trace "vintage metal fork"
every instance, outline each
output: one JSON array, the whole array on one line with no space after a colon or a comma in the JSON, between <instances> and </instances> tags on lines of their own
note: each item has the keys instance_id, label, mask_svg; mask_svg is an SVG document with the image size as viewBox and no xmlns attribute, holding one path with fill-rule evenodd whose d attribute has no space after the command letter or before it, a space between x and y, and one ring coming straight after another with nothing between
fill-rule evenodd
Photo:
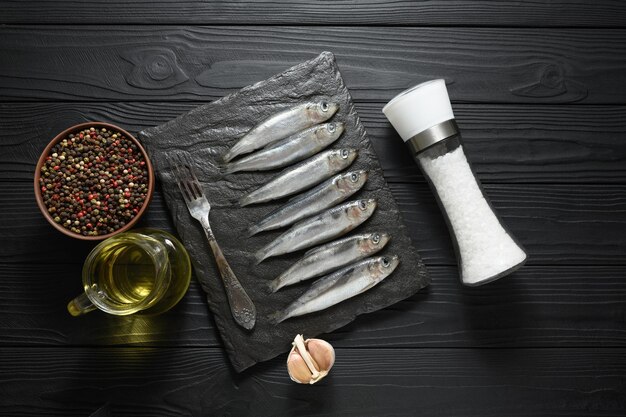
<instances>
[{"instance_id":1,"label":"vintage metal fork","mask_svg":"<svg viewBox=\"0 0 626 417\"><path fill-rule=\"evenodd\" d=\"M256 308L229 265L213 234L209 221L210 205L194 172L187 156L182 159L179 154L176 159L168 158L178 186L183 196L191 216L201 223L215 258L223 283L228 299L232 315L237 324L248 330L254 327L256 319Z\"/></svg>"}]
</instances>

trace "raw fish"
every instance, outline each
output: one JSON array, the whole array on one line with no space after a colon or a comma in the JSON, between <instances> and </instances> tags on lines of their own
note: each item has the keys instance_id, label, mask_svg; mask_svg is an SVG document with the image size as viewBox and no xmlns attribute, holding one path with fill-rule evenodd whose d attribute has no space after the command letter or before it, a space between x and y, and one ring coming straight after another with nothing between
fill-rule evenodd
<instances>
[{"instance_id":1,"label":"raw fish","mask_svg":"<svg viewBox=\"0 0 626 417\"><path fill-rule=\"evenodd\" d=\"M234 158L239 155L251 152L310 127L323 122L329 119L336 113L339 108L339 104L327 102L326 98L318 101L304 103L278 113L268 118L253 128L234 145L224 156L224 162L229 162Z\"/></svg>"},{"instance_id":2,"label":"raw fish","mask_svg":"<svg viewBox=\"0 0 626 417\"><path fill-rule=\"evenodd\" d=\"M317 215L297 223L284 233L257 252L255 256L258 263L267 258L308 248L320 243L328 241L345 234L357 227L370 217L375 211L377 204L375 199L364 199L348 202L325 211Z\"/></svg>"},{"instance_id":3,"label":"raw fish","mask_svg":"<svg viewBox=\"0 0 626 417\"><path fill-rule=\"evenodd\" d=\"M320 276L341 267L374 254L382 250L390 239L390 235L386 233L368 233L350 237L336 241L331 242L327 244L311 250L305 253L304 257L297 262L284 272L277 278L270 282L269 289L274 292L283 287L316 277Z\"/></svg>"},{"instance_id":4,"label":"raw fish","mask_svg":"<svg viewBox=\"0 0 626 417\"><path fill-rule=\"evenodd\" d=\"M369 258L344 268L315 281L305 293L282 311L271 317L273 322L279 323L289 318L307 314L325 309L364 292L376 285L391 274L399 264L399 256Z\"/></svg>"},{"instance_id":5,"label":"raw fish","mask_svg":"<svg viewBox=\"0 0 626 417\"><path fill-rule=\"evenodd\" d=\"M288 201L286 205L270 213L262 220L249 228L249 236L268 230L273 230L282 227L290 225L298 221L311 216L337 204L344 201L362 188L367 179L367 171L361 170L340 174L328 180L311 190Z\"/></svg>"},{"instance_id":6,"label":"raw fish","mask_svg":"<svg viewBox=\"0 0 626 417\"><path fill-rule=\"evenodd\" d=\"M332 122L309 128L287 138L281 140L268 147L236 161L228 164L222 172L228 174L241 171L261 171L281 168L309 157L324 149L334 142L340 137L344 130L344 124L340 122Z\"/></svg>"},{"instance_id":7,"label":"raw fish","mask_svg":"<svg viewBox=\"0 0 626 417\"><path fill-rule=\"evenodd\" d=\"M239 203L242 207L252 204L265 202L277 199L297 193L310 187L315 185L350 166L358 154L357 150L348 148L344 149L328 150L283 171L271 181L240 199Z\"/></svg>"}]
</instances>

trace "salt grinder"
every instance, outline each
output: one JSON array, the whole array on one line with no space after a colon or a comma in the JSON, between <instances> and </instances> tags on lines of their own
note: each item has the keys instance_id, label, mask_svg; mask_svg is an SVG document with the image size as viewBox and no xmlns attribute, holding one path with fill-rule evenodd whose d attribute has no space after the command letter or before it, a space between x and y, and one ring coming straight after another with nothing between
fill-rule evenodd
<instances>
[{"instance_id":1,"label":"salt grinder","mask_svg":"<svg viewBox=\"0 0 626 417\"><path fill-rule=\"evenodd\" d=\"M397 95L383 108L383 112L407 145L428 181L437 198L440 207L444 214L454 246L462 283L468 286L478 286L505 276L523 265L527 257L525 251L504 226L486 197L464 152L460 134L454 116L444 80L438 79L419 84Z\"/></svg>"}]
</instances>

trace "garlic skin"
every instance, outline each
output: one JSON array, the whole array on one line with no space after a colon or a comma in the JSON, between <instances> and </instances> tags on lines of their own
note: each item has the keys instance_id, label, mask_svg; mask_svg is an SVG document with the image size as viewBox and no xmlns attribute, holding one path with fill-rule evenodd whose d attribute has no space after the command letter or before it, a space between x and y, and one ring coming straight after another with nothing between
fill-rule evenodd
<instances>
[{"instance_id":1,"label":"garlic skin","mask_svg":"<svg viewBox=\"0 0 626 417\"><path fill-rule=\"evenodd\" d=\"M297 335L294 340L293 345L287 359L287 366L290 377L293 381L302 384L313 384L321 380L328 374L334 363L335 359L335 352L333 347L326 341L319 339L304 339L302 335Z\"/></svg>"}]
</instances>

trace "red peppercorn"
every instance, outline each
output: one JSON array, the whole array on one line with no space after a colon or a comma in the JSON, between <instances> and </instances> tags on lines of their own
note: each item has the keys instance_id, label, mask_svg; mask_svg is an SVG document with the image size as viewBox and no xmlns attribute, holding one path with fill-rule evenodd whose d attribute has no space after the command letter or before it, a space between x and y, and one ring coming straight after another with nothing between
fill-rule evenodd
<instances>
[{"instance_id":1,"label":"red peppercorn","mask_svg":"<svg viewBox=\"0 0 626 417\"><path fill-rule=\"evenodd\" d=\"M146 200L146 162L134 144L121 134L103 129L90 128L68 136L63 143L56 146L47 157L42 173L46 172L47 179L42 178L39 184L44 201L50 213L58 213L59 221L65 228L84 235L95 235L111 233L123 226L139 213ZM98 221L94 214L106 213L107 222ZM124 203L118 203L120 198Z\"/></svg>"}]
</instances>

